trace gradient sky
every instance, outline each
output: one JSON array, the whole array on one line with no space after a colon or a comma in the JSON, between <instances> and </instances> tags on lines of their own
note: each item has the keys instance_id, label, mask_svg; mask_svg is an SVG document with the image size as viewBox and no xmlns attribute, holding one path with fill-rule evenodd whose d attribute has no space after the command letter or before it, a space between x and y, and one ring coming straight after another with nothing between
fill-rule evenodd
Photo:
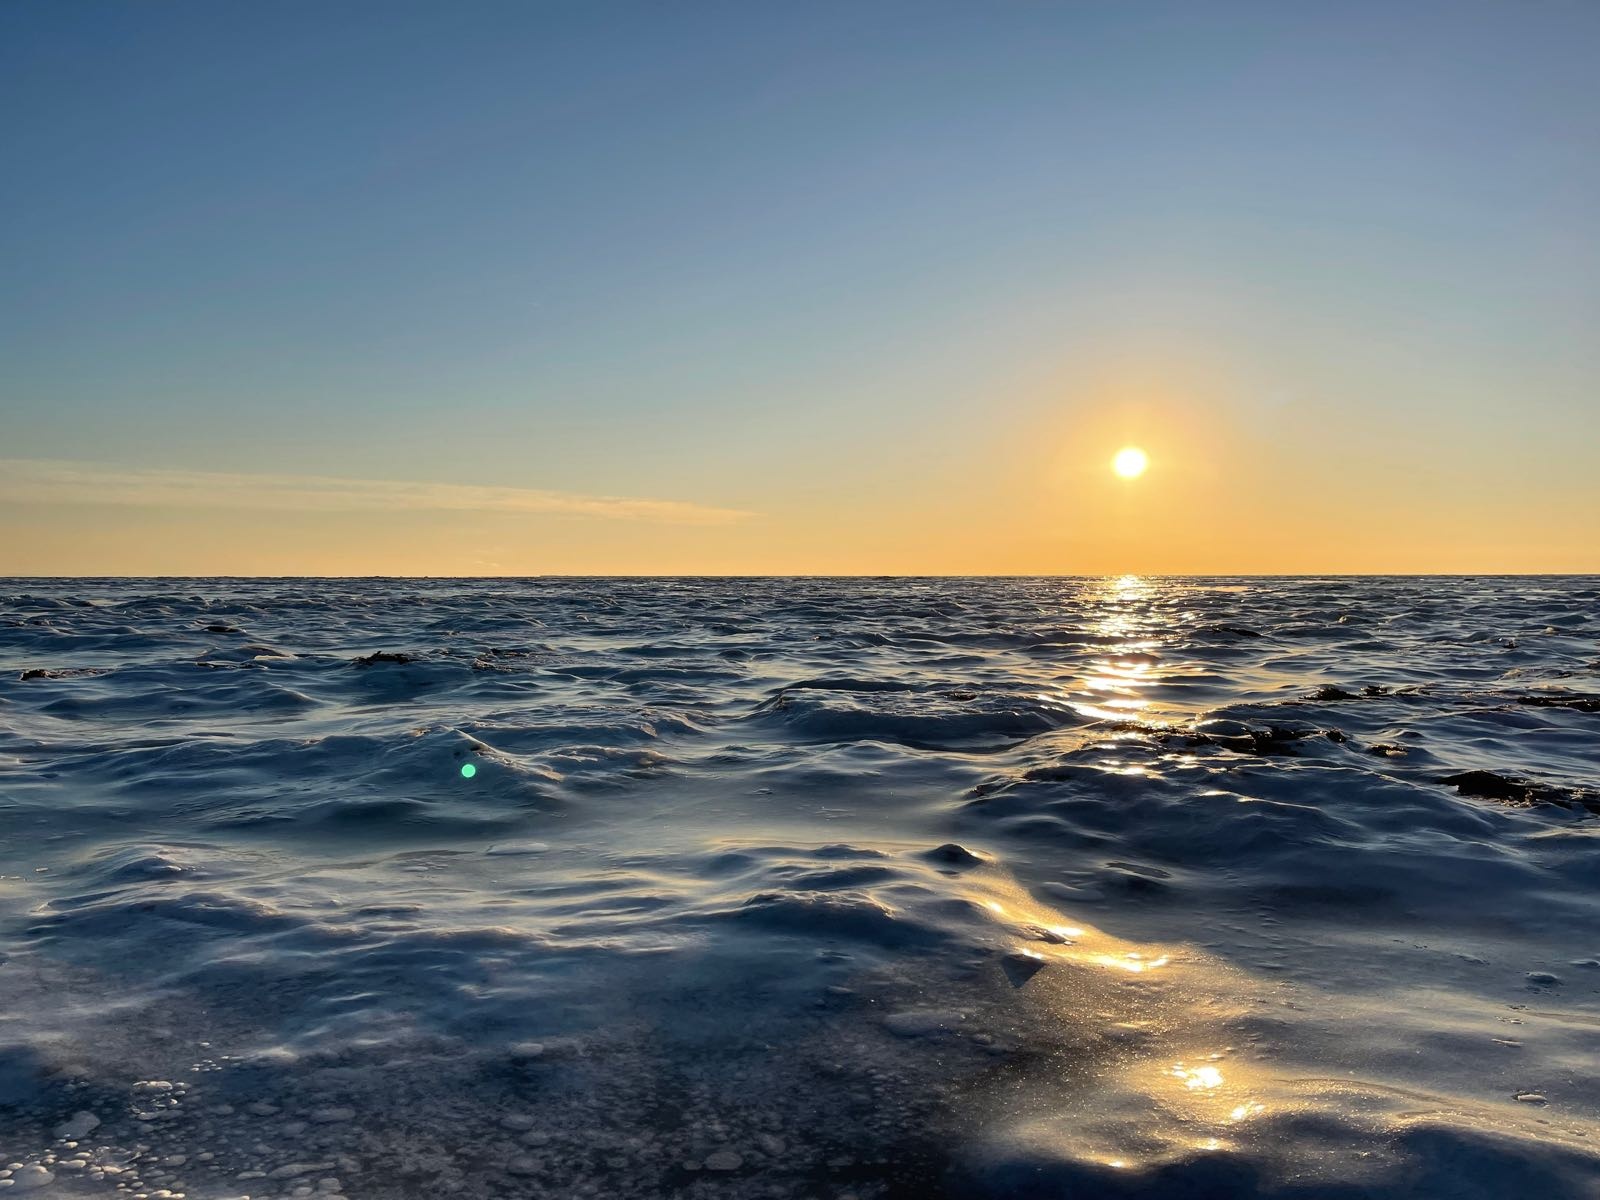
<instances>
[{"instance_id":1,"label":"gradient sky","mask_svg":"<svg viewBox=\"0 0 1600 1200\"><path fill-rule=\"evenodd\" d=\"M130 2L7 0L0 21L0 574L909 573L1600 571L1600 3L928 3ZM1143 480L1118 481L1107 462L1129 442L1152 457Z\"/></svg>"}]
</instances>

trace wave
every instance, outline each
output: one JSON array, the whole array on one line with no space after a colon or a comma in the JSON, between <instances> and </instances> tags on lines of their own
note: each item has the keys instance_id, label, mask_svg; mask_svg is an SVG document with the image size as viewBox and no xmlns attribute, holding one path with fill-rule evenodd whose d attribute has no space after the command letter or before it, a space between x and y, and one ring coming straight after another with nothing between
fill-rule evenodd
<instances>
[{"instance_id":1,"label":"wave","mask_svg":"<svg viewBox=\"0 0 1600 1200\"><path fill-rule=\"evenodd\" d=\"M1007 1197L1585 1196L1600 1186L1600 1091L1589 1068L1600 992L1600 761L1595 756L1600 580L1154 579L974 580L25 580L0 587L0 1119L5 1191L146 1197L500 1195Z\"/></svg>"}]
</instances>

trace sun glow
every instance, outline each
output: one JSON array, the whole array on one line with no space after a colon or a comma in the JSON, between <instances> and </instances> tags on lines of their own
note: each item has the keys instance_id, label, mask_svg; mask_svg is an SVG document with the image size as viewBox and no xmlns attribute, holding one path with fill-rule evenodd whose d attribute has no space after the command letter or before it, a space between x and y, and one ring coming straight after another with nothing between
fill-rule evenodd
<instances>
[{"instance_id":1,"label":"sun glow","mask_svg":"<svg viewBox=\"0 0 1600 1200\"><path fill-rule=\"evenodd\" d=\"M1142 475L1148 467L1148 456L1141 448L1129 446L1117 452L1112 461L1112 469L1120 478L1133 479Z\"/></svg>"}]
</instances>

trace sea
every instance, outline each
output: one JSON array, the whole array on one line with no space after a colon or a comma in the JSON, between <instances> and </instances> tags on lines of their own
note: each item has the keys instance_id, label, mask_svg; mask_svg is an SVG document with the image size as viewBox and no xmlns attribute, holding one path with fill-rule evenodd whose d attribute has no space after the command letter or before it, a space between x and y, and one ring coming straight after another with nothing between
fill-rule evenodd
<instances>
[{"instance_id":1,"label":"sea","mask_svg":"<svg viewBox=\"0 0 1600 1200\"><path fill-rule=\"evenodd\" d=\"M0 1195L155 1200L224 1198L1028 1198L1560 1200L1600 1195L1600 577L1188 578L0 579Z\"/></svg>"}]
</instances>

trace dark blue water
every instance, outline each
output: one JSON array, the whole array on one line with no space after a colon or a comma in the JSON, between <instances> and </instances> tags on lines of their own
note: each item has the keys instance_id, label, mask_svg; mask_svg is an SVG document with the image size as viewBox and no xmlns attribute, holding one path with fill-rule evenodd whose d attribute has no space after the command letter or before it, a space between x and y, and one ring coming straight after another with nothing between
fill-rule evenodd
<instances>
[{"instance_id":1,"label":"dark blue water","mask_svg":"<svg viewBox=\"0 0 1600 1200\"><path fill-rule=\"evenodd\" d=\"M15 580L0 582L0 1144L0 1191L111 1197L413 1197L1591 1196L1600 1183L1600 579L1163 579L1062 580Z\"/></svg>"}]
</instances>

